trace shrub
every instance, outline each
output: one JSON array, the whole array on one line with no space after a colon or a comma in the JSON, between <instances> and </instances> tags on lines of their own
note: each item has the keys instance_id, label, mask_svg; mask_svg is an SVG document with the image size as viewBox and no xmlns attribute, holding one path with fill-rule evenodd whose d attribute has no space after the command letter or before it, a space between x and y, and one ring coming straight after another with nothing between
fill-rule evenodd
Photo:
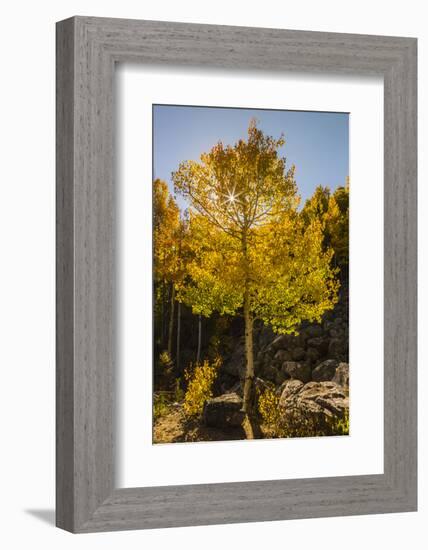
<instances>
[{"instance_id":1,"label":"shrub","mask_svg":"<svg viewBox=\"0 0 428 550\"><path fill-rule=\"evenodd\" d=\"M316 437L328 435L332 435L330 432L330 426L324 415L320 414L318 415L298 409L288 409L287 414L282 416L280 420L280 426L285 435L279 437L288 437L292 438L301 437Z\"/></svg>"},{"instance_id":2,"label":"shrub","mask_svg":"<svg viewBox=\"0 0 428 550\"><path fill-rule=\"evenodd\" d=\"M218 369L220 365L220 361L217 357L212 363L206 360L202 363L198 364L194 367L191 366L185 370L185 378L188 384L185 394L183 407L186 415L192 417L198 416L202 415L204 403L213 396L212 387L217 375Z\"/></svg>"},{"instance_id":3,"label":"shrub","mask_svg":"<svg viewBox=\"0 0 428 550\"><path fill-rule=\"evenodd\" d=\"M160 353L159 358L159 367L164 370L166 370L170 369L173 365L172 359L167 351L164 351Z\"/></svg>"},{"instance_id":4,"label":"shrub","mask_svg":"<svg viewBox=\"0 0 428 550\"><path fill-rule=\"evenodd\" d=\"M334 417L334 418L331 422L330 428L331 430L331 435L349 435L349 412L348 409L345 413L343 418Z\"/></svg>"},{"instance_id":5,"label":"shrub","mask_svg":"<svg viewBox=\"0 0 428 550\"><path fill-rule=\"evenodd\" d=\"M279 405L279 397L272 388L267 388L258 396L258 408L267 437L285 437L281 423Z\"/></svg>"},{"instance_id":6,"label":"shrub","mask_svg":"<svg viewBox=\"0 0 428 550\"><path fill-rule=\"evenodd\" d=\"M160 417L165 415L169 412L170 400L167 394L163 393L155 393L153 397L153 416L155 421Z\"/></svg>"},{"instance_id":7,"label":"shrub","mask_svg":"<svg viewBox=\"0 0 428 550\"><path fill-rule=\"evenodd\" d=\"M302 411L289 411L285 423L285 429L287 433L287 437L315 437L326 436L349 435L349 414L347 410L342 418L337 416L327 417L321 414L317 415L309 413L302 413Z\"/></svg>"},{"instance_id":8,"label":"shrub","mask_svg":"<svg viewBox=\"0 0 428 550\"><path fill-rule=\"evenodd\" d=\"M349 435L349 414L347 410L343 418L337 417L327 418L323 415L315 415L311 413L296 409L288 409L286 415L281 414L279 406L279 396L275 393L274 389L268 388L258 396L258 409L262 420L263 430L267 437L278 438L313 437L340 435Z\"/></svg>"},{"instance_id":9,"label":"shrub","mask_svg":"<svg viewBox=\"0 0 428 550\"><path fill-rule=\"evenodd\" d=\"M181 386L181 378L177 378L175 381L174 392L174 401L176 402L180 402L183 400L184 396L184 392Z\"/></svg>"}]
</instances>

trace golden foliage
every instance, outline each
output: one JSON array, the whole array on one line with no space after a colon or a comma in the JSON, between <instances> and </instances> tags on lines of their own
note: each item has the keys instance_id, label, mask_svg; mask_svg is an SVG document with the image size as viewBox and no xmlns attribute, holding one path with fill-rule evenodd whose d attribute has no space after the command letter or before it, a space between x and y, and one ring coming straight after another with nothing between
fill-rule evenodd
<instances>
[{"instance_id":1,"label":"golden foliage","mask_svg":"<svg viewBox=\"0 0 428 550\"><path fill-rule=\"evenodd\" d=\"M327 211L325 215L325 232L330 245L334 249L336 263L341 266L349 264L349 206L349 187L340 187L335 191L334 195L330 198Z\"/></svg>"},{"instance_id":2,"label":"golden foliage","mask_svg":"<svg viewBox=\"0 0 428 550\"><path fill-rule=\"evenodd\" d=\"M334 260L337 265L341 267L346 266L349 260L349 179L348 177L345 186L338 187L332 195L328 187L318 186L311 198L307 200L301 214L303 221L307 226L315 220L321 223L324 236L324 249L330 247L334 252Z\"/></svg>"},{"instance_id":3,"label":"golden foliage","mask_svg":"<svg viewBox=\"0 0 428 550\"><path fill-rule=\"evenodd\" d=\"M264 427L265 434L269 437L284 437L283 431L281 427L279 404L279 397L272 388L267 388L264 392L259 395L258 402L258 408Z\"/></svg>"},{"instance_id":4,"label":"golden foliage","mask_svg":"<svg viewBox=\"0 0 428 550\"><path fill-rule=\"evenodd\" d=\"M188 230L188 260L186 266L186 276L178 287L178 299L190 305L194 313L210 316L214 310L222 314L237 315L244 306L244 296L251 317L260 319L279 333L292 333L303 320L318 321L326 310L332 309L337 300L338 283L335 278L336 270L331 267L332 250L323 246L323 224L316 216L307 223L297 212L299 199L294 178L294 166L287 170L285 160L278 155L278 149L284 145L284 138L275 139L263 134L252 120L248 130L248 141L241 140L233 146L226 146L219 142L209 153L201 154L200 163L192 161L182 162L173 176L176 191L181 194L190 202Z\"/></svg>"},{"instance_id":5,"label":"golden foliage","mask_svg":"<svg viewBox=\"0 0 428 550\"><path fill-rule=\"evenodd\" d=\"M350 425L349 414L349 410L346 410L343 418L333 417L330 423L331 435L349 435Z\"/></svg>"},{"instance_id":6,"label":"golden foliage","mask_svg":"<svg viewBox=\"0 0 428 550\"><path fill-rule=\"evenodd\" d=\"M193 369L191 365L185 370L185 379L188 384L185 394L183 407L186 415L192 417L202 415L204 403L213 396L212 390L213 384L216 378L221 363L219 357L211 363L206 360L201 364L197 364Z\"/></svg>"},{"instance_id":7,"label":"golden foliage","mask_svg":"<svg viewBox=\"0 0 428 550\"><path fill-rule=\"evenodd\" d=\"M178 245L178 237L180 230L180 211L174 199L169 194L167 185L163 180L157 179L153 182L153 223L155 280L173 281L179 268Z\"/></svg>"},{"instance_id":8,"label":"golden foliage","mask_svg":"<svg viewBox=\"0 0 428 550\"><path fill-rule=\"evenodd\" d=\"M159 356L159 366L164 370L166 370L172 367L173 363L171 358L168 352L167 351L163 351Z\"/></svg>"}]
</instances>

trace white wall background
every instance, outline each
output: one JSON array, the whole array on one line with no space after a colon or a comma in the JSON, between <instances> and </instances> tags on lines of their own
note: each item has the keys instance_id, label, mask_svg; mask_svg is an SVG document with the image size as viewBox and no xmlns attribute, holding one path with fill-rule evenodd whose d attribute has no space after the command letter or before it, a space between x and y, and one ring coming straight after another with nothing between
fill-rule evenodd
<instances>
[{"instance_id":1,"label":"white wall background","mask_svg":"<svg viewBox=\"0 0 428 550\"><path fill-rule=\"evenodd\" d=\"M428 489L426 464L428 459L427 434L428 405L425 397L428 377L424 368L428 358L426 350L421 345L419 386L420 398L420 504L418 513L376 516L306 520L258 524L219 526L74 536L53 528L54 486L54 82L54 22L74 14L329 31L417 36L419 40L419 148L420 212L428 208L427 161L428 83L428 36L423 3L417 0L402 2L356 0L352 2L307 0L298 3L272 0L252 4L247 0L217 0L211 3L194 0L142 2L103 0L70 0L66 3L50 0L35 2L17 0L4 5L1 12L0 35L2 57L0 116L1 161L0 230L1 247L0 292L0 364L3 377L0 392L1 489L0 494L0 543L3 548L35 547L44 549L151 548L167 547L192 549L240 546L250 549L266 546L329 549L341 548L354 549L383 547L388 549L421 548L426 544L426 523L428 519ZM420 215L420 281L428 278L426 241L423 237L427 230L426 216ZM426 285L421 284L419 293L421 302L420 326L421 342L428 328Z\"/></svg>"}]
</instances>

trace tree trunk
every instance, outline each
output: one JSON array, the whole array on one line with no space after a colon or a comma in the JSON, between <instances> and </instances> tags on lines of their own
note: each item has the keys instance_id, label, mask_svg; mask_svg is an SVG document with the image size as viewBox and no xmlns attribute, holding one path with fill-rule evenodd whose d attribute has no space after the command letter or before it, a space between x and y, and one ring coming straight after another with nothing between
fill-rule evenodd
<instances>
[{"instance_id":1,"label":"tree trunk","mask_svg":"<svg viewBox=\"0 0 428 550\"><path fill-rule=\"evenodd\" d=\"M201 349L202 329L202 318L201 314L199 314L198 319L198 341L197 348L196 363L198 364L200 363Z\"/></svg>"},{"instance_id":2,"label":"tree trunk","mask_svg":"<svg viewBox=\"0 0 428 550\"><path fill-rule=\"evenodd\" d=\"M177 373L180 373L180 345L181 317L181 302L178 301L177 308L177 332L176 353L176 367Z\"/></svg>"},{"instance_id":3,"label":"tree trunk","mask_svg":"<svg viewBox=\"0 0 428 550\"><path fill-rule=\"evenodd\" d=\"M162 282L162 307L161 338L161 350L164 351L167 338L166 337L167 321L166 323L167 307L167 282L164 276ZM162 272L165 273L165 256L163 256L162 263Z\"/></svg>"},{"instance_id":4,"label":"tree trunk","mask_svg":"<svg viewBox=\"0 0 428 550\"><path fill-rule=\"evenodd\" d=\"M257 418L255 407L255 397L254 376L255 378L254 367L253 340L253 320L249 306L249 294L246 290L244 297L245 342L246 370L244 383L243 400L243 409L245 416L243 427L245 431L247 439L255 439L261 437L260 427Z\"/></svg>"},{"instance_id":5,"label":"tree trunk","mask_svg":"<svg viewBox=\"0 0 428 550\"><path fill-rule=\"evenodd\" d=\"M244 260L245 269L244 294L244 302L245 340L246 371L245 375L243 397L243 409L245 416L243 426L247 439L254 439L262 437L256 411L256 400L254 382L254 375L253 332L253 319L250 307L250 280L249 265L247 245L247 232L244 231L242 237L242 249Z\"/></svg>"},{"instance_id":6,"label":"tree trunk","mask_svg":"<svg viewBox=\"0 0 428 550\"><path fill-rule=\"evenodd\" d=\"M173 332L174 316L175 294L175 288L173 284L171 286L170 315L169 323L168 338L168 343L167 350L170 358L172 358L172 344Z\"/></svg>"},{"instance_id":7,"label":"tree trunk","mask_svg":"<svg viewBox=\"0 0 428 550\"><path fill-rule=\"evenodd\" d=\"M166 285L164 280L162 281L161 292L161 332L160 345L161 351L164 351L165 347L165 332L166 334L165 325L166 325L165 320L165 299L166 293L165 289Z\"/></svg>"}]
</instances>

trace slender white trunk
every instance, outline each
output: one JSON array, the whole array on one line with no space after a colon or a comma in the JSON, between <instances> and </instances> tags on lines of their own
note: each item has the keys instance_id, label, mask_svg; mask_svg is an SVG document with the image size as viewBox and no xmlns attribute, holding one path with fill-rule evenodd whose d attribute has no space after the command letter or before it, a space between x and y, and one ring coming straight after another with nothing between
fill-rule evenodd
<instances>
[{"instance_id":1,"label":"slender white trunk","mask_svg":"<svg viewBox=\"0 0 428 550\"><path fill-rule=\"evenodd\" d=\"M181 304L182 303L178 302L177 307L177 332L176 353L176 369L179 374L180 371L180 342L181 320Z\"/></svg>"},{"instance_id":2,"label":"slender white trunk","mask_svg":"<svg viewBox=\"0 0 428 550\"><path fill-rule=\"evenodd\" d=\"M249 310L248 301L248 297L246 297L244 307L245 333L245 345L246 367L243 396L243 410L248 415L253 415L253 393L254 371L253 342L253 321Z\"/></svg>"},{"instance_id":3,"label":"slender white trunk","mask_svg":"<svg viewBox=\"0 0 428 550\"><path fill-rule=\"evenodd\" d=\"M247 439L255 439L261 437L261 432L257 416L256 407L256 401L254 381L255 374L254 369L253 338L253 319L249 307L249 300L247 295L244 305L245 333L246 374L245 375L243 395L243 409L245 416L243 426Z\"/></svg>"},{"instance_id":4,"label":"slender white trunk","mask_svg":"<svg viewBox=\"0 0 428 550\"><path fill-rule=\"evenodd\" d=\"M170 313L169 325L168 336L168 344L167 349L170 359L172 356L172 342L173 334L174 316L175 294L175 288L173 284L171 286L171 290Z\"/></svg>"},{"instance_id":5,"label":"slender white trunk","mask_svg":"<svg viewBox=\"0 0 428 550\"><path fill-rule=\"evenodd\" d=\"M242 248L245 266L245 279L244 302L243 307L244 311L245 333L245 344L246 366L243 394L243 410L245 414L245 418L243 426L247 439L253 439L261 437L260 428L257 419L255 398L254 375L253 332L253 319L251 311L250 296L250 281L247 246L247 234L243 233Z\"/></svg>"}]
</instances>

